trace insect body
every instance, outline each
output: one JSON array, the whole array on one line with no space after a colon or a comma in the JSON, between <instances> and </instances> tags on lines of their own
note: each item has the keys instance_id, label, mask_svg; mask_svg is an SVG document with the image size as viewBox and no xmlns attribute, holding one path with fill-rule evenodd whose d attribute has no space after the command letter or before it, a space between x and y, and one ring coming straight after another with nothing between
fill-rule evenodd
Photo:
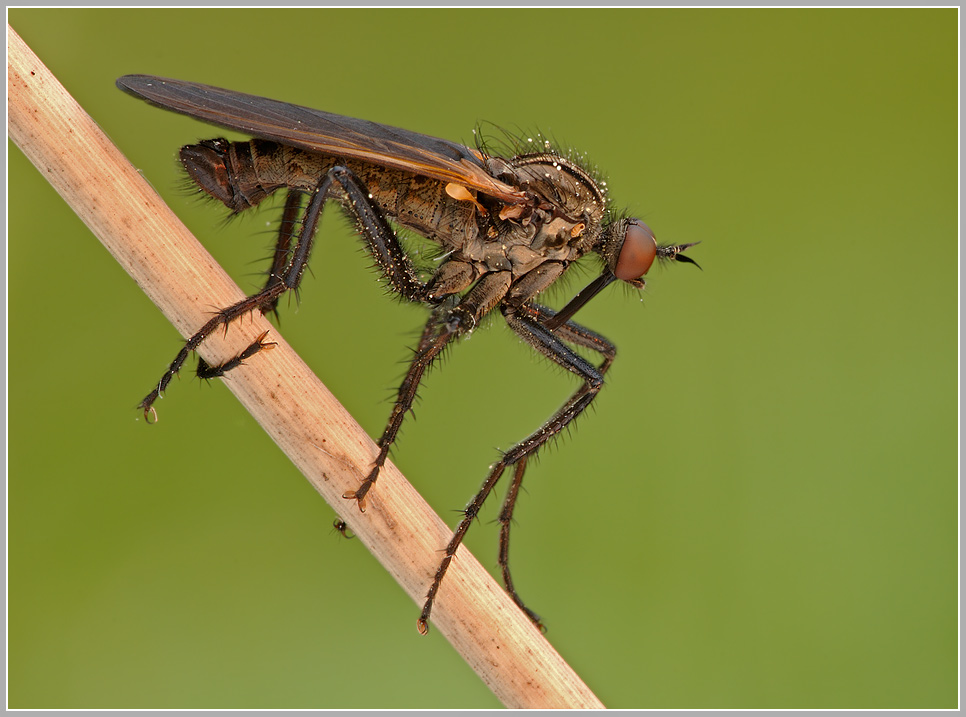
<instances>
[{"instance_id":1,"label":"insect body","mask_svg":"<svg viewBox=\"0 0 966 717\"><path fill-rule=\"evenodd\" d=\"M366 245L391 287L407 300L426 305L431 311L386 427L378 443L380 450L369 473L355 491L344 494L365 511L367 493L373 488L426 370L452 340L474 329L488 313L498 309L512 330L534 349L578 377L583 384L547 422L501 456L465 510L431 584L417 627L425 634L434 600L449 564L484 501L507 468L514 466L514 476L501 513L500 563L508 594L539 625L539 618L526 607L514 589L508 566L509 527L528 459L586 409L600 389L617 352L612 342L571 320L575 312L617 278L640 290L644 275L656 259L695 263L681 252L694 244L661 246L644 222L612 213L600 182L573 160L545 146L539 152L520 151L507 158L405 130L194 83L131 74L117 80L118 87L153 104L256 137L247 143L215 139L183 147L179 156L193 182L234 212L245 211L281 188L288 192L268 283L261 291L219 312L190 338L141 407L147 418L155 416L153 404L190 355L213 331L252 311L275 311L280 295L299 287L326 200L338 201L355 220ZM558 313L535 302L582 255L596 253L604 264L600 275ZM438 243L444 257L430 277L424 279L396 237L392 223ZM270 346L262 335L238 356L217 367L199 361L199 376L218 377ZM597 366L582 358L572 347L586 348L602 357Z\"/></svg>"}]
</instances>

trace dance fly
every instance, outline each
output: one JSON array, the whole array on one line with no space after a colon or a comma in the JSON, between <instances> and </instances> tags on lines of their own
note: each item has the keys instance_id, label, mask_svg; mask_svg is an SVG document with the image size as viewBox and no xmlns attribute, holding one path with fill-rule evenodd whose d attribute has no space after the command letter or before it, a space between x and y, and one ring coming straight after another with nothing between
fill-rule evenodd
<instances>
[{"instance_id":1,"label":"dance fly","mask_svg":"<svg viewBox=\"0 0 966 717\"><path fill-rule=\"evenodd\" d=\"M181 147L180 161L194 185L238 214L249 209L281 189L287 194L268 280L262 290L218 312L191 337L140 406L148 420L156 419L154 404L189 356L212 332L254 311L275 313L280 296L299 287L326 202L335 201L354 220L367 249L390 288L406 300L426 306L429 315L379 444L379 453L358 488L343 495L363 511L424 374L449 343L473 330L489 314L498 312L514 332L534 350L579 378L580 386L548 421L499 457L479 491L467 505L430 586L417 625L422 634L428 632L430 614L448 566L487 496L508 468L514 472L500 515L499 563L507 592L533 622L542 627L540 619L518 596L510 574L508 552L511 519L528 460L592 404L617 353L614 343L572 320L579 309L615 280L643 290L643 278L656 260L696 263L682 252L695 244L659 245L648 225L611 208L601 180L574 156L545 142L509 141L511 151L491 152L484 141L471 147L398 128L205 85L142 75L127 75L116 81L119 88L152 104L252 136L251 141L233 142L219 138ZM558 312L539 303L539 296L586 254L597 256L601 273ZM438 244L440 259L429 272L421 269L396 237L399 228ZM199 359L198 376L219 377L270 347L263 333L237 356L215 367ZM598 355L594 364L575 352L576 347Z\"/></svg>"}]
</instances>

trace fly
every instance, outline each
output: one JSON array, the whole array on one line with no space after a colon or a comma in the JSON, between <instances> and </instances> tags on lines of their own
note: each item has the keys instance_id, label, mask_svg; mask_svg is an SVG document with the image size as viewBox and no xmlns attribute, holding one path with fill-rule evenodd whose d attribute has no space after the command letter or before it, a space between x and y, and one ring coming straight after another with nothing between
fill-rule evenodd
<instances>
[{"instance_id":1,"label":"fly","mask_svg":"<svg viewBox=\"0 0 966 717\"><path fill-rule=\"evenodd\" d=\"M260 291L220 311L191 337L140 406L147 420L156 419L154 403L191 354L212 332L253 311L275 312L280 296L299 287L326 201L335 200L355 221L369 252L393 290L409 301L427 306L430 314L398 394L371 469L356 490L343 494L363 510L427 369L451 341L473 330L484 317L497 309L512 330L539 353L578 377L582 385L544 424L501 456L465 510L435 574L416 626L426 635L433 603L451 561L483 503L505 471L513 466L513 478L501 510L499 562L506 590L517 605L541 628L540 618L524 604L513 586L508 561L509 534L513 511L529 458L586 409L603 386L603 378L617 354L613 342L571 320L578 310L615 279L642 290L644 277L656 259L696 263L682 252L695 244L660 245L646 223L611 211L601 181L572 158L546 145L535 153L522 146L509 159L490 154L483 143L474 148L393 127L200 84L142 75L127 75L116 81L119 88L152 104L254 137L249 141L208 140L180 148L180 161L198 189L222 202L235 214L247 210L280 189L287 193L268 281ZM585 254L597 254L603 272L558 312L537 303L537 298ZM440 256L432 272L424 276L398 241L393 224L439 244ZM216 367L199 359L198 375L203 378L219 377L272 345L261 335L239 355ZM600 356L596 366L576 353L575 346Z\"/></svg>"}]
</instances>

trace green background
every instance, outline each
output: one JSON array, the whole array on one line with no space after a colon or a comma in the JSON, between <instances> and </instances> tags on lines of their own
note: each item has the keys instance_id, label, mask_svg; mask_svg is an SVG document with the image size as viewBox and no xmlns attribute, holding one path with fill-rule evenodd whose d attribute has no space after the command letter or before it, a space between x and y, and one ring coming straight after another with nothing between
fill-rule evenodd
<instances>
[{"instance_id":1,"label":"green background","mask_svg":"<svg viewBox=\"0 0 966 717\"><path fill-rule=\"evenodd\" d=\"M676 265L653 272L645 296L612 288L581 312L579 320L614 340L621 352L593 411L532 468L517 513L513 558L517 587L549 625L548 638L609 708L953 708L957 701L957 10L100 11L10 10L9 21L246 290L259 284L275 211L225 224L219 208L185 196L174 157L179 145L223 133L135 101L113 87L122 73L147 73L205 82L468 142L477 120L543 130L584 151L607 172L614 202L645 219L663 242L704 242L690 253L704 269ZM180 338L21 154L9 144L8 705L17 708L493 707L499 704L438 633L419 638L414 605L360 544L332 533L333 513L218 381L206 387L185 370L160 406L162 422L148 429L133 408L178 349ZM496 456L550 415L575 386L574 379L533 356L500 321L458 346L424 384L417 420L407 424L393 457L430 503L452 524ZM281 331L372 435L380 434L423 312L385 297L345 222L327 216L299 304L284 309ZM496 564L498 500L491 500L467 543L487 566ZM581 283L575 280L552 302L559 306Z\"/></svg>"}]
</instances>

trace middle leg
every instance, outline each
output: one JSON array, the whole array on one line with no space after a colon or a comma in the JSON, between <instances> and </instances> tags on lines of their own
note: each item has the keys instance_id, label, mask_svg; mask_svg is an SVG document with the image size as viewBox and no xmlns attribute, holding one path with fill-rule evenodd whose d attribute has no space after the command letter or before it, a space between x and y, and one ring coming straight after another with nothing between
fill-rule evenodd
<instances>
[{"instance_id":1,"label":"middle leg","mask_svg":"<svg viewBox=\"0 0 966 717\"><path fill-rule=\"evenodd\" d=\"M420 383L425 372L453 338L472 330L479 322L505 295L511 283L510 271L502 271L484 275L462 298L454 308L444 311L440 317L434 312L424 329L414 357L398 392L397 398L386 427L378 443L379 449L371 470L358 489L344 493L343 498L357 500L360 510L364 512L366 505L366 495L377 479L401 427L405 415L411 410Z\"/></svg>"}]
</instances>

